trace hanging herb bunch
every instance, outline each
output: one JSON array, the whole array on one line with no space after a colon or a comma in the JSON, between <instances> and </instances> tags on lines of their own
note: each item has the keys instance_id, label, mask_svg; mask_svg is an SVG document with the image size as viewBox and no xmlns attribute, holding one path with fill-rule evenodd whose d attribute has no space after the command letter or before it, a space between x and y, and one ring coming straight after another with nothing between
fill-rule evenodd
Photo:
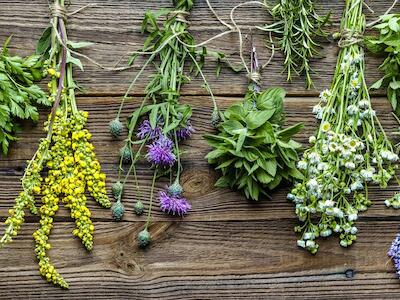
<instances>
[{"instance_id":1,"label":"hanging herb bunch","mask_svg":"<svg viewBox=\"0 0 400 300\"><path fill-rule=\"evenodd\" d=\"M116 200L112 208L113 215L116 220L121 220L125 210L122 201L123 193L128 177L133 174L137 192L137 201L134 206L135 212L139 215L143 213L144 207L136 173L136 164L140 159L144 159L151 164L154 173L152 182L146 223L144 228L138 235L138 243L140 247L146 247L149 243L151 238L148 229L151 219L151 214L156 180L163 176L170 177L170 185L164 190L159 192L158 197L160 208L163 212L182 217L190 211L191 205L183 195L183 189L180 183L180 178L182 171L180 143L190 138L194 131L190 121L192 113L190 105L180 103L180 92L183 85L189 81L189 77L184 72L186 66L190 64L190 69L195 75L200 74L205 82L205 88L212 94L201 70L205 57L209 52L204 48L198 51L195 46L193 37L188 30L190 24L187 19L193 6L193 1L183 0L173 0L174 9L164 9L157 12L146 12L142 25L142 32L150 34L144 44L142 51L134 53L130 61L132 65L138 55L149 55L149 57L129 87L122 102L116 118L110 122L110 131L113 136L119 137L124 129L119 117L124 103L136 81L140 76L149 63L153 63L156 71L145 89L145 96L140 107L133 112L128 119L128 135L120 152L119 180L113 185L113 193ZM213 96L214 106L213 119L217 120L220 116ZM127 171L124 179L121 178L125 164ZM221 58L220 54L215 54Z\"/></svg>"},{"instance_id":2,"label":"hanging herb bunch","mask_svg":"<svg viewBox=\"0 0 400 300\"><path fill-rule=\"evenodd\" d=\"M283 111L283 102L286 92L280 88L272 88L262 91L260 89L260 71L255 48L252 48L252 63L249 76L253 81L249 86L243 101L232 105L224 111L221 122L217 127L219 133L215 135L207 134L205 138L210 146L215 149L206 155L209 163L216 166L216 170L220 170L222 175L217 181L216 186L242 190L248 199L259 200L260 195L266 195L283 181L291 182L297 179L302 179L302 174L296 169L296 163L301 145L292 139L293 135L299 132L303 125L299 124L283 129L282 126L284 118Z\"/></svg>"},{"instance_id":3,"label":"hanging herb bunch","mask_svg":"<svg viewBox=\"0 0 400 300\"><path fill-rule=\"evenodd\" d=\"M321 124L315 136L310 137L311 146L304 154L298 165L304 175L304 179L295 185L288 198L296 204L296 213L303 224L294 229L302 235L297 244L315 254L319 246L316 242L317 237L327 237L336 232L340 238L340 245L344 247L350 246L355 240L358 229L355 225L359 212L367 210L371 203L368 197L368 184L376 184L383 188L387 187L389 180L395 176L396 163L399 159L385 133L372 107L365 79L365 72L364 51L360 45L365 27L365 17L362 11L364 1L356 0L346 0L346 5L341 22L340 33L334 35L340 38L339 43L340 51L331 88L322 92L320 96L320 102L313 109L317 119L321 120Z\"/></svg>"},{"instance_id":4,"label":"hanging herb bunch","mask_svg":"<svg viewBox=\"0 0 400 300\"><path fill-rule=\"evenodd\" d=\"M377 89L383 87L387 89L387 97L392 106L393 110L397 116L400 116L400 107L398 104L398 99L400 99L400 41L400 14L389 14L387 15L383 15L379 17L379 23L373 27L373 28L379 32L379 36L367 36L365 39L365 44L369 51L377 55L384 55L385 57L384 62L378 67L384 73L384 76L373 84L370 88Z\"/></svg>"},{"instance_id":5,"label":"hanging herb bunch","mask_svg":"<svg viewBox=\"0 0 400 300\"><path fill-rule=\"evenodd\" d=\"M54 103L52 111L44 128L47 136L41 139L37 151L29 162L21 181L22 185L22 191L16 199L14 207L9 211L10 215L5 221L6 231L0 241L1 247L10 242L16 236L24 221L25 210L29 209L32 213L40 215L40 227L33 235L36 245L35 251L39 262L39 270L43 277L49 281L64 288L68 288L68 284L54 267L47 253L51 247L49 236L53 227L54 217L59 208L60 200L70 210L71 216L75 221L76 226L72 234L77 236L88 250L92 250L94 226L90 218L91 214L86 205L87 200L85 193L86 189L96 201L105 208L110 206L105 187L105 176L96 157L93 146L90 141L92 134L85 128L89 113L78 110L75 95L76 84L73 79L73 64L81 66L80 60L71 56L70 48L77 47L81 44L68 41L66 29L66 14L64 6L64 0L55 0L51 8L52 15L51 26L45 30L37 48L37 52L43 59L47 72L50 77L49 88L49 100ZM35 205L35 195L40 196L42 204L38 211ZM43 170L47 170L47 175L42 174Z\"/></svg>"},{"instance_id":6,"label":"hanging herb bunch","mask_svg":"<svg viewBox=\"0 0 400 300\"><path fill-rule=\"evenodd\" d=\"M43 79L43 66L39 55L32 55L27 57L11 56L8 49L11 38L8 38L4 44L2 51L0 53L0 142L3 155L7 155L10 143L17 139L16 132L19 130L20 120L31 120L37 123L39 114L37 108L39 105L48 106L52 105L45 93L33 82Z\"/></svg>"},{"instance_id":7,"label":"hanging herb bunch","mask_svg":"<svg viewBox=\"0 0 400 300\"><path fill-rule=\"evenodd\" d=\"M329 21L330 14L324 17L319 16L316 11L314 0L279 0L279 3L269 10L274 19L274 23L270 25L266 25L258 28L264 31L271 32L275 34L279 48L282 52L284 56L284 68L287 73L287 80L292 81L293 74L300 75L304 74L306 77L306 87L310 89L313 85L312 76L312 69L310 63L311 59L319 55L320 44L316 40L327 35L323 30L324 25Z\"/></svg>"}]
</instances>

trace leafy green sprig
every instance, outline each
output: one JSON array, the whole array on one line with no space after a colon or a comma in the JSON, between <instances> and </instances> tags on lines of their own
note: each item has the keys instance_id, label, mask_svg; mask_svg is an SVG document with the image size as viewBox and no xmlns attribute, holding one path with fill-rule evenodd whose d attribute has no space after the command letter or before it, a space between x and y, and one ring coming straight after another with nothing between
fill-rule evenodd
<instances>
[{"instance_id":1,"label":"leafy green sprig","mask_svg":"<svg viewBox=\"0 0 400 300\"><path fill-rule=\"evenodd\" d=\"M2 51L0 53L0 143L3 154L7 155L10 143L17 139L16 134L19 128L20 120L26 120L38 121L38 112L37 108L39 105L50 106L51 102L46 95L34 82L42 79L44 74L43 70L43 66L39 55L32 55L27 57L11 56L9 52L8 47L11 38L8 38L4 44Z\"/></svg>"},{"instance_id":2,"label":"leafy green sprig","mask_svg":"<svg viewBox=\"0 0 400 300\"><path fill-rule=\"evenodd\" d=\"M243 101L233 105L223 112L223 121L217 126L219 133L215 135L206 135L205 138L210 146L215 149L206 155L209 163L216 166L216 170L220 170L222 175L216 183L216 187L228 187L242 190L248 199L258 200L261 195L268 195L270 191L274 189L283 181L291 182L297 179L303 179L302 174L297 170L296 163L298 156L297 152L302 146L293 140L292 136L301 130L303 124L298 124L284 129L282 128L283 114L283 102L286 92L280 88L272 88L261 92L255 91L251 85Z\"/></svg>"},{"instance_id":3,"label":"leafy green sprig","mask_svg":"<svg viewBox=\"0 0 400 300\"><path fill-rule=\"evenodd\" d=\"M279 48L284 54L284 68L287 73L287 80L291 81L294 74L300 75L305 74L306 78L306 84L307 88L313 87L312 74L312 69L310 63L310 59L318 55L321 45L315 40L319 37L326 37L327 35L322 28L329 21L330 14L324 17L319 16L316 11L314 0L279 0L279 3L270 10L275 22L270 25L266 25L258 28L262 30L275 33L278 42Z\"/></svg>"},{"instance_id":4,"label":"leafy green sprig","mask_svg":"<svg viewBox=\"0 0 400 300\"><path fill-rule=\"evenodd\" d=\"M393 109L397 116L400 116L400 106L398 102L400 98L400 14L387 14L379 17L379 23L372 27L380 34L377 36L369 36L365 37L365 44L368 50L376 55L385 56L383 63L378 67L384 74L384 76L374 83L371 87L371 89L378 89L383 87L387 89L387 97Z\"/></svg>"}]
</instances>

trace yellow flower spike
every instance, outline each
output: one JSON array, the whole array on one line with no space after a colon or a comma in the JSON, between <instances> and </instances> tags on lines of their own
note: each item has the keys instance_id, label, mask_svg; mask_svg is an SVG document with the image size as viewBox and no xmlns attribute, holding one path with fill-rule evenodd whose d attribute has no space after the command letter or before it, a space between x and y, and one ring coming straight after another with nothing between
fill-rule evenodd
<instances>
[{"instance_id":1,"label":"yellow flower spike","mask_svg":"<svg viewBox=\"0 0 400 300\"><path fill-rule=\"evenodd\" d=\"M47 68L47 72L50 76L54 76L56 73L56 72L53 68L49 68L48 70Z\"/></svg>"}]
</instances>

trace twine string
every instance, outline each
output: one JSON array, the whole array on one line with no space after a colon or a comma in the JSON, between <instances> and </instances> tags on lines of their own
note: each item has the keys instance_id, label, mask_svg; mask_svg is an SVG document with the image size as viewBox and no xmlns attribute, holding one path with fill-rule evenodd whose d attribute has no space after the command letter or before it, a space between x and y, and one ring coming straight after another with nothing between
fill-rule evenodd
<instances>
[{"instance_id":1,"label":"twine string","mask_svg":"<svg viewBox=\"0 0 400 300\"><path fill-rule=\"evenodd\" d=\"M174 18L178 21L183 23L190 24L190 23L187 19L187 18L190 14L189 12L181 10L173 10L175 11L171 11L168 15L168 17L173 18Z\"/></svg>"},{"instance_id":2,"label":"twine string","mask_svg":"<svg viewBox=\"0 0 400 300\"><path fill-rule=\"evenodd\" d=\"M333 37L340 38L337 45L341 48L344 48L349 47L353 45L362 43L363 41L363 35L361 32L353 30L346 29L341 32L342 33L335 34L335 36Z\"/></svg>"},{"instance_id":3,"label":"twine string","mask_svg":"<svg viewBox=\"0 0 400 300\"><path fill-rule=\"evenodd\" d=\"M53 18L57 17L62 19L65 23L67 20L67 16L68 18L67 12L64 6L62 6L57 2L53 3L55 4L50 5L50 13Z\"/></svg>"}]
</instances>

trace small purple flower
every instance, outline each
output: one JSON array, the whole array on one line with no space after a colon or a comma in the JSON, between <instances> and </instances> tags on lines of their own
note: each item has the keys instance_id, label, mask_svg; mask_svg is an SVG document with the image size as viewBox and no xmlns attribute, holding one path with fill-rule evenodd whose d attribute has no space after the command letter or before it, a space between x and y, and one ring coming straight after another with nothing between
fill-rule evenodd
<instances>
[{"instance_id":1,"label":"small purple flower","mask_svg":"<svg viewBox=\"0 0 400 300\"><path fill-rule=\"evenodd\" d=\"M138 137L136 138L143 139L148 138L149 140L153 140L157 138L161 135L161 129L158 127L152 128L152 127L149 120L145 119L138 127L138 130L136 136Z\"/></svg>"},{"instance_id":2,"label":"small purple flower","mask_svg":"<svg viewBox=\"0 0 400 300\"><path fill-rule=\"evenodd\" d=\"M190 138L191 136L195 131L193 127L191 125L190 121L188 121L185 127L179 128L180 129L176 130L176 133L178 140L186 140Z\"/></svg>"},{"instance_id":3,"label":"small purple flower","mask_svg":"<svg viewBox=\"0 0 400 300\"><path fill-rule=\"evenodd\" d=\"M389 257L391 257L395 266L397 276L400 278L400 234L398 234L392 243L392 244L387 254L388 254Z\"/></svg>"},{"instance_id":4,"label":"small purple flower","mask_svg":"<svg viewBox=\"0 0 400 300\"><path fill-rule=\"evenodd\" d=\"M152 144L148 146L148 152L146 156L149 162L153 163L155 165L165 167L170 167L176 162L176 158L173 152L173 148L174 144L169 138L161 134L158 139L155 140Z\"/></svg>"},{"instance_id":5,"label":"small purple flower","mask_svg":"<svg viewBox=\"0 0 400 300\"><path fill-rule=\"evenodd\" d=\"M184 198L180 196L172 196L168 193L162 190L159 194L160 207L163 212L173 215L177 215L182 217L187 214L191 207L190 203Z\"/></svg>"}]
</instances>

